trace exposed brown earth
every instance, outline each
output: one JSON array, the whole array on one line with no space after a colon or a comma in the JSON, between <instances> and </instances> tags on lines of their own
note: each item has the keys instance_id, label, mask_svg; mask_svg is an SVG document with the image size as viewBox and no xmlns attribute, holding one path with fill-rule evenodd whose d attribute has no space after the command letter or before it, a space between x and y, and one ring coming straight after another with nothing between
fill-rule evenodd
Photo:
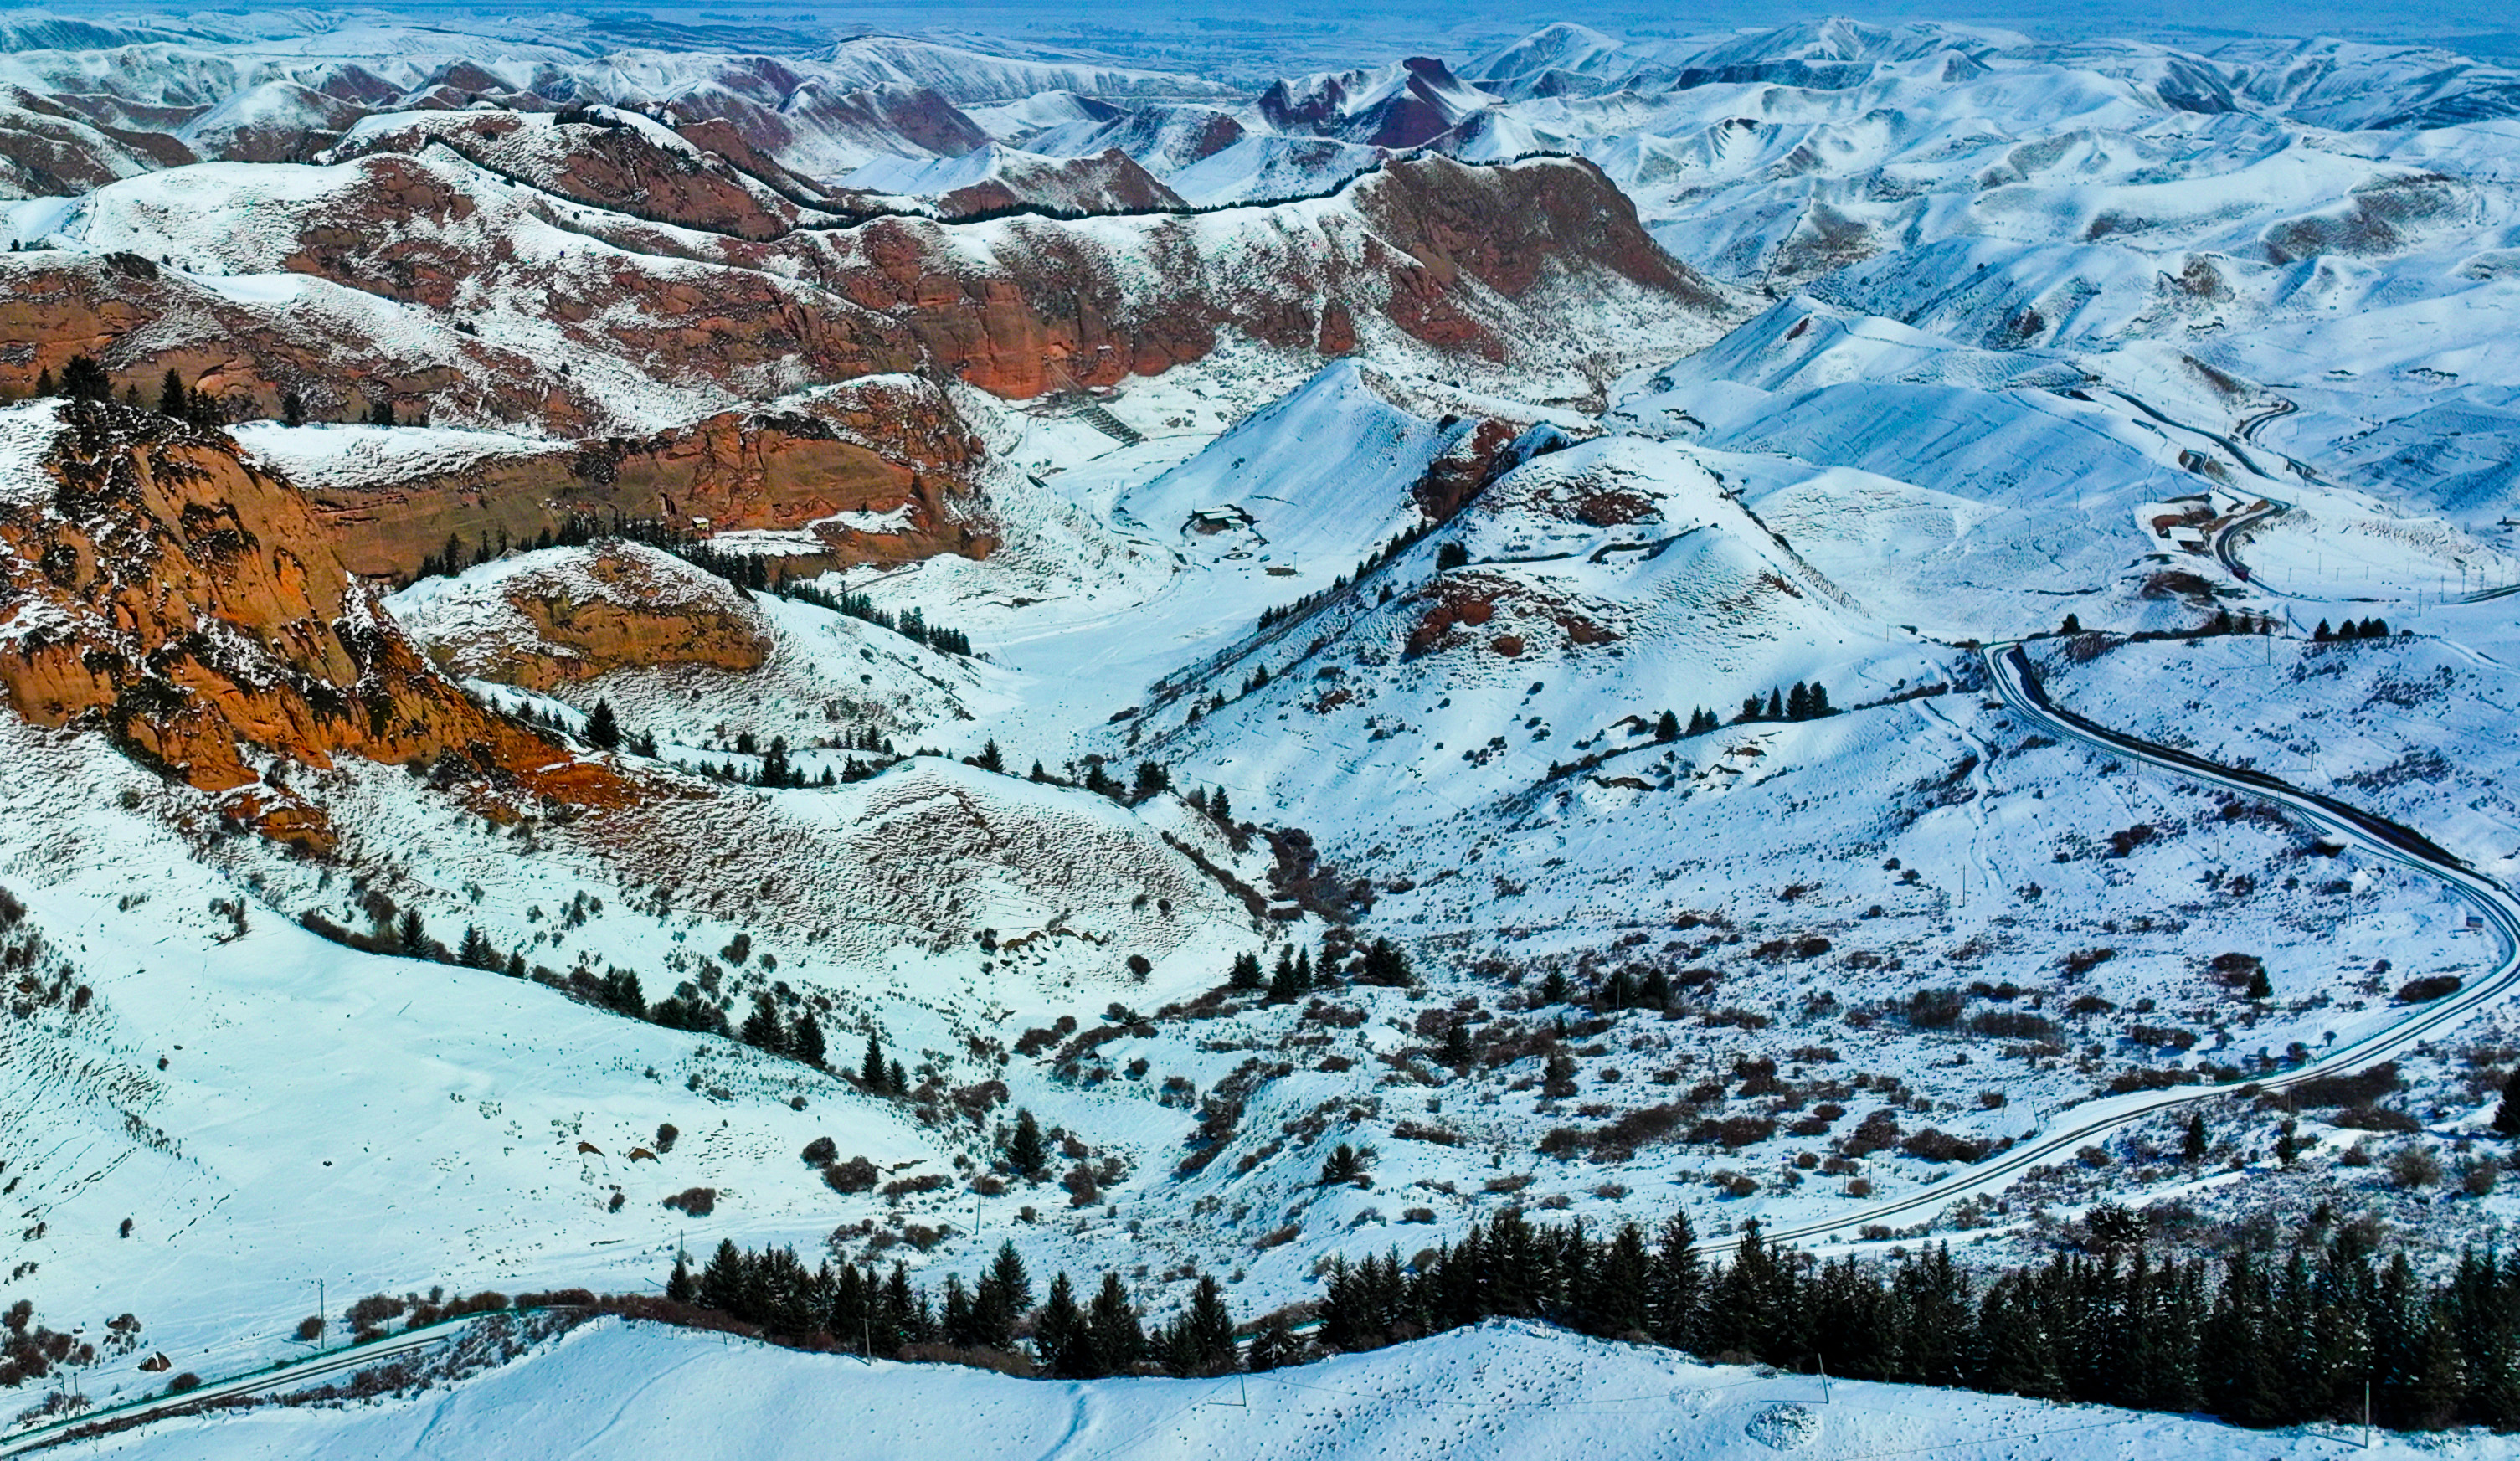
<instances>
[{"instance_id":1,"label":"exposed brown earth","mask_svg":"<svg viewBox=\"0 0 2520 1461\"><path fill-rule=\"evenodd\" d=\"M437 672L344 570L328 534L288 482L253 469L225 437L121 406L68 403L45 468L54 487L0 500L0 593L9 631L0 650L0 686L19 714L39 725L95 722L141 762L205 792L230 793L229 810L277 838L324 850L333 841L322 811L260 776L247 752L319 768L345 753L397 763L456 758L480 782L580 803L620 802L633 792L617 775L518 725L488 715Z\"/></svg>"},{"instance_id":2,"label":"exposed brown earth","mask_svg":"<svg viewBox=\"0 0 2520 1461\"><path fill-rule=\"evenodd\" d=\"M995 529L971 501L983 449L940 388L914 377L876 377L816 395L791 410L727 412L681 429L650 435L555 443L544 452L487 458L381 482L315 482L308 488L315 507L338 530L346 564L362 575L404 576L453 535L469 547L482 539L524 542L574 515L661 521L687 530L795 529L843 513L899 514L897 530L860 532L830 525L820 530L827 552L788 566L800 571L846 564L908 562L947 551L982 557L996 544Z\"/></svg>"},{"instance_id":3,"label":"exposed brown earth","mask_svg":"<svg viewBox=\"0 0 2520 1461\"><path fill-rule=\"evenodd\" d=\"M542 691L626 667L691 663L739 672L759 668L772 650L769 628L744 595L719 578L655 549L616 542L571 551L546 569L512 572L496 582L495 593L530 630L530 637L500 631L431 640L430 656L460 673Z\"/></svg>"}]
</instances>

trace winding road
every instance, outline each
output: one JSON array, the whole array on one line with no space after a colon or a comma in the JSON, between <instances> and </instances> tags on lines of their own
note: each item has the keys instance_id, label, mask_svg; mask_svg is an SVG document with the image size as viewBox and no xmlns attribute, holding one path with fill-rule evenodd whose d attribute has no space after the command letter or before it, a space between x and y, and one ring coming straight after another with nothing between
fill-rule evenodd
<instances>
[{"instance_id":1,"label":"winding road","mask_svg":"<svg viewBox=\"0 0 2520 1461\"><path fill-rule=\"evenodd\" d=\"M1866 1226L1918 1219L1961 1199L1999 1190L2026 1172L2111 1132L2167 1109L2228 1096L2245 1084L2271 1090L2359 1071L2397 1057L2510 994L2520 983L2520 899L2413 830L2322 795L2295 788L2255 770L2228 767L2107 729L2052 704L2019 644L1989 646L1981 652L1993 683L2009 708L2054 736L2270 802L2372 856L2437 878L2477 909L2500 947L2493 966L2450 996L2414 1007L2386 1027L2287 1071L2253 1076L2250 1080L2099 1097L2054 1113L2048 1127L1994 1158L1955 1171L1918 1193L1816 1222L1768 1231L1766 1241L1787 1243L1843 1238ZM1737 1235L1705 1240L1702 1250L1719 1255L1739 1246Z\"/></svg>"},{"instance_id":2,"label":"winding road","mask_svg":"<svg viewBox=\"0 0 2520 1461\"><path fill-rule=\"evenodd\" d=\"M182 1393L155 1395L73 1416L0 1438L0 1457L20 1456L70 1440L90 1427L135 1425L208 1402L297 1389L322 1378L368 1368L387 1360L448 1343L489 1314L472 1314L353 1347L315 1354L300 1360L207 1384Z\"/></svg>"}]
</instances>

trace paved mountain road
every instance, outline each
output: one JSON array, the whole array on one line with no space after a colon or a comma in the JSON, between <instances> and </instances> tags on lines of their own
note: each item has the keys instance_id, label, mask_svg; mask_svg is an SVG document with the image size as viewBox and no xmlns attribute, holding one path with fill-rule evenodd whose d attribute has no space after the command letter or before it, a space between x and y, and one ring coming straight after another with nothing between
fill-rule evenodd
<instances>
[{"instance_id":1,"label":"paved mountain road","mask_svg":"<svg viewBox=\"0 0 2520 1461\"><path fill-rule=\"evenodd\" d=\"M2052 704L2018 644L1983 649L1987 670L2007 707L2048 733L2195 780L2268 800L2372 855L2439 879L2476 907L2501 948L2492 967L2448 997L2410 1008L2393 1024L2293 1069L2227 1084L2179 1087L2096 1098L2056 1112L2048 1127L1995 1157L1956 1171L1920 1192L1817 1222L1777 1229L1764 1235L1769 1241L1786 1243L1842 1238L1865 1226L1924 1217L1960 1199L1999 1190L2030 1169L2062 1157L2094 1139L2164 1110L2230 1095L2244 1083L2273 1089L2362 1070L2392 1059L2508 996L2520 982L2520 900L2417 832L2320 794L2302 790L2251 769L2224 767L2189 753L2111 731ZM1701 1244L1711 1254L1737 1248L1739 1238L1727 1235Z\"/></svg>"}]
</instances>

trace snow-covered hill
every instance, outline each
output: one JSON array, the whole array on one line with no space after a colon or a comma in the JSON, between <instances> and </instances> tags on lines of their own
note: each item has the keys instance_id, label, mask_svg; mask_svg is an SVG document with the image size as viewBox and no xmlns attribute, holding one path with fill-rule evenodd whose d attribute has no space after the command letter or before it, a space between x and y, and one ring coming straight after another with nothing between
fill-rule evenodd
<instances>
[{"instance_id":1,"label":"snow-covered hill","mask_svg":"<svg viewBox=\"0 0 2520 1461\"><path fill-rule=\"evenodd\" d=\"M686 1240L967 1277L1010 1241L1036 1274L1120 1272L1154 1320L1215 1275L1240 1315L1304 1319L1339 1259L1435 1249L1510 1210L1605 1234L1685 1211L1716 1251L1750 1217L1860 1263L1937 1240L1969 1269L2119 1250L2219 1262L2287 1231L2362 1233L2431 1270L2513 1236L2497 1102L2520 1058L2520 1018L2498 1000L2431 1028L2510 962L2466 879L2520 878L2510 736L2520 570L2520 82L2447 51L2328 40L2064 41L1927 21L1623 37L1579 16L1468 56L1322 54L1274 79L1173 72L1056 41L295 16L0 24L0 385L110 399L0 406L0 959L16 960L0 1024L0 1298L65 1333L131 1313L56 1409L286 1360L312 1295L652 1288ZM557 1442L788 1454L839 1433L872 1455L949 1444L1121 1453L2242 1453L2216 1426L1768 1376L1507 1325L1223 1385L1128 1379L1079 1387L770 1350L605 1321L487 1374L389 1404L182 1420L93 1446L142 1454L518 1453ZM2071 729L2054 708L2403 822L2408 843L2337 841L2272 787L2185 775ZM2323 1087L2263 1085L2396 1030L2388 1067ZM1983 650L2020 640L2043 708Z\"/></svg>"}]
</instances>

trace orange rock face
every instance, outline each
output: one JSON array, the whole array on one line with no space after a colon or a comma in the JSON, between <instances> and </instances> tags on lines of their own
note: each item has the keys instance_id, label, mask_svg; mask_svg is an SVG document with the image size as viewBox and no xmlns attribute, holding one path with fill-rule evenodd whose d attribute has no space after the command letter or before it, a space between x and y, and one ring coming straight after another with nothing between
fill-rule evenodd
<instances>
[{"instance_id":1,"label":"orange rock face","mask_svg":"<svg viewBox=\"0 0 2520 1461\"><path fill-rule=\"evenodd\" d=\"M414 631L428 643L430 656L452 671L541 691L631 666L697 664L741 672L760 667L771 651L769 627L743 595L719 578L657 549L614 542L534 556L527 567L463 591L496 601L486 605L453 604L445 612L422 611L411 620Z\"/></svg>"},{"instance_id":2,"label":"orange rock face","mask_svg":"<svg viewBox=\"0 0 2520 1461\"><path fill-rule=\"evenodd\" d=\"M398 763L458 755L482 777L532 792L606 801L630 795L614 776L518 725L485 714L431 666L348 576L324 528L287 482L251 469L225 438L121 406L70 403L61 408L62 430L44 466L54 489L0 502L0 599L10 632L0 648L0 687L20 715L45 726L93 719L136 758L203 791L232 793L230 811L283 839L321 848L332 841L320 810L261 782L245 750L320 768L343 752Z\"/></svg>"},{"instance_id":3,"label":"orange rock face","mask_svg":"<svg viewBox=\"0 0 2520 1461\"><path fill-rule=\"evenodd\" d=\"M939 388L913 377L875 377L849 383L783 409L731 411L656 435L555 443L545 452L484 459L449 470L399 477L387 482L313 483L308 490L317 510L337 526L350 570L371 576L405 576L452 535L470 547L483 537L522 543L575 514L663 521L690 529L795 529L844 514L873 514L889 520L881 531L824 525L825 553L789 565L800 571L866 562L898 563L951 551L980 558L996 545L996 531L971 501L984 449Z\"/></svg>"}]
</instances>

